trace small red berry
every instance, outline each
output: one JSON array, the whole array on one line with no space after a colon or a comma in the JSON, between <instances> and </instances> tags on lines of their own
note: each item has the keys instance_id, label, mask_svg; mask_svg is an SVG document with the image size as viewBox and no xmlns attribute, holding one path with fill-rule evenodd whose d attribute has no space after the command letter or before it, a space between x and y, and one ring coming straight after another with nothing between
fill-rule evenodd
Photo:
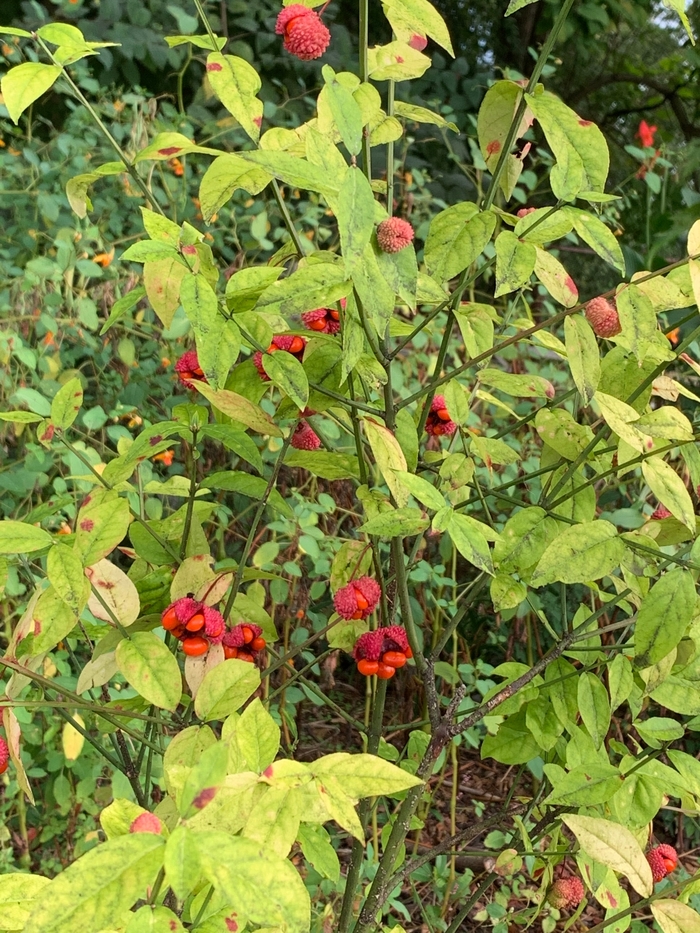
<instances>
[{"instance_id":1,"label":"small red berry","mask_svg":"<svg viewBox=\"0 0 700 933\"><path fill-rule=\"evenodd\" d=\"M0 774L4 773L7 770L10 756L9 753L9 749L7 743L4 738L0 737Z\"/></svg>"},{"instance_id":2,"label":"small red berry","mask_svg":"<svg viewBox=\"0 0 700 933\"><path fill-rule=\"evenodd\" d=\"M659 503L657 507L651 515L649 520L662 520L667 518L672 517L672 514L663 504Z\"/></svg>"},{"instance_id":3,"label":"small red berry","mask_svg":"<svg viewBox=\"0 0 700 933\"><path fill-rule=\"evenodd\" d=\"M457 429L457 424L452 420L448 410L447 410L444 396L440 395L436 395L433 399L429 413L426 419L425 428L427 434L435 436L448 436L453 434Z\"/></svg>"},{"instance_id":4,"label":"small red berry","mask_svg":"<svg viewBox=\"0 0 700 933\"><path fill-rule=\"evenodd\" d=\"M256 637L250 644L251 648L256 651L262 651L266 646L266 640L261 637Z\"/></svg>"},{"instance_id":5,"label":"small red berry","mask_svg":"<svg viewBox=\"0 0 700 933\"><path fill-rule=\"evenodd\" d=\"M290 442L291 446L295 449L309 451L318 450L321 445L321 440L311 426L306 421L299 421L295 429Z\"/></svg>"},{"instance_id":6,"label":"small red berry","mask_svg":"<svg viewBox=\"0 0 700 933\"><path fill-rule=\"evenodd\" d=\"M365 618L373 612L379 602L381 591L378 583L367 575L351 582L337 591L334 597L334 605L337 613L342 617L349 620Z\"/></svg>"},{"instance_id":7,"label":"small red berry","mask_svg":"<svg viewBox=\"0 0 700 933\"><path fill-rule=\"evenodd\" d=\"M177 361L175 365L175 370L181 383L188 388L193 388L193 381L197 381L208 382L199 364L197 353L194 349L183 354Z\"/></svg>"},{"instance_id":8,"label":"small red berry","mask_svg":"<svg viewBox=\"0 0 700 933\"><path fill-rule=\"evenodd\" d=\"M321 308L301 314L301 318L304 324L311 329L320 333L336 334L340 331L339 312L332 309Z\"/></svg>"},{"instance_id":9,"label":"small red berry","mask_svg":"<svg viewBox=\"0 0 700 933\"><path fill-rule=\"evenodd\" d=\"M161 621L162 626L166 631L170 631L177 627L179 622L176 610L174 605L170 605L162 614Z\"/></svg>"},{"instance_id":10,"label":"small red berry","mask_svg":"<svg viewBox=\"0 0 700 933\"><path fill-rule=\"evenodd\" d=\"M238 658L239 660L252 663L254 660L253 656L249 653L244 651L238 651Z\"/></svg>"},{"instance_id":11,"label":"small red berry","mask_svg":"<svg viewBox=\"0 0 700 933\"><path fill-rule=\"evenodd\" d=\"M362 659L358 662L357 667L359 673L365 676L371 676L377 674L379 667L379 662L366 659Z\"/></svg>"},{"instance_id":12,"label":"small red berry","mask_svg":"<svg viewBox=\"0 0 700 933\"><path fill-rule=\"evenodd\" d=\"M618 313L614 304L600 296L589 301L585 306L585 316L597 336L604 338L609 338L618 335L621 331L621 327Z\"/></svg>"},{"instance_id":13,"label":"small red berry","mask_svg":"<svg viewBox=\"0 0 700 933\"><path fill-rule=\"evenodd\" d=\"M183 642L183 649L185 654L191 657L197 657L206 654L209 648L209 641L202 636L194 635L195 636L187 637Z\"/></svg>"},{"instance_id":14,"label":"small red berry","mask_svg":"<svg viewBox=\"0 0 700 933\"><path fill-rule=\"evenodd\" d=\"M266 353L273 353L281 350L292 353L300 362L303 358L303 354L306 344L306 340L302 337L285 334L274 336L270 345ZM258 350L253 356L253 362L261 378L265 381L269 381L269 377L264 369L263 362L263 354Z\"/></svg>"},{"instance_id":15,"label":"small red berry","mask_svg":"<svg viewBox=\"0 0 700 933\"><path fill-rule=\"evenodd\" d=\"M275 30L277 34L284 35L284 46L287 51L304 61L312 60L322 56L330 42L330 32L322 22L319 15L313 10L300 4L292 4L281 11L278 16Z\"/></svg>"},{"instance_id":16,"label":"small red berry","mask_svg":"<svg viewBox=\"0 0 700 933\"><path fill-rule=\"evenodd\" d=\"M378 245L383 252L392 253L398 252L408 246L412 241L414 237L414 232L412 226L407 221L397 217L391 217L381 222L378 227L376 233Z\"/></svg>"},{"instance_id":17,"label":"small red berry","mask_svg":"<svg viewBox=\"0 0 700 933\"><path fill-rule=\"evenodd\" d=\"M223 651L224 649L224 655L225 659L236 659L238 656L238 650L236 647L228 646L224 646Z\"/></svg>"},{"instance_id":18,"label":"small red berry","mask_svg":"<svg viewBox=\"0 0 700 933\"><path fill-rule=\"evenodd\" d=\"M379 679L387 680L393 677L395 673L395 669L387 664L380 662L378 665L377 675Z\"/></svg>"}]
</instances>

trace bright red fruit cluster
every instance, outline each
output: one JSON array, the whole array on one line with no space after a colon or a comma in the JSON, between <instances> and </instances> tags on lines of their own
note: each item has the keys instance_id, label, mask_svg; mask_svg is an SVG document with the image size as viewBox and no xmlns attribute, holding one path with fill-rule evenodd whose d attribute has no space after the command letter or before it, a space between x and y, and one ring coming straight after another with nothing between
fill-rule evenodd
<instances>
[{"instance_id":1,"label":"bright red fruit cluster","mask_svg":"<svg viewBox=\"0 0 700 933\"><path fill-rule=\"evenodd\" d=\"M548 894L547 899L550 904L558 909L574 908L578 906L585 896L585 890L582 882L580 878L576 876L561 878L554 882Z\"/></svg>"},{"instance_id":2,"label":"bright red fruit cluster","mask_svg":"<svg viewBox=\"0 0 700 933\"><path fill-rule=\"evenodd\" d=\"M678 864L678 856L676 851L672 846L665 844L661 844L651 849L645 854L652 871L653 881L656 882L660 881L668 874L674 871Z\"/></svg>"},{"instance_id":3,"label":"bright red fruit cluster","mask_svg":"<svg viewBox=\"0 0 700 933\"><path fill-rule=\"evenodd\" d=\"M301 318L306 327L319 333L324 333L334 335L340 331L340 313L338 310L329 308L321 308L301 314Z\"/></svg>"},{"instance_id":4,"label":"bright red fruit cluster","mask_svg":"<svg viewBox=\"0 0 700 933\"><path fill-rule=\"evenodd\" d=\"M659 503L654 511L649 518L652 520L662 520L671 517L672 513L668 510L666 506L661 503Z\"/></svg>"},{"instance_id":5,"label":"bright red fruit cluster","mask_svg":"<svg viewBox=\"0 0 700 933\"><path fill-rule=\"evenodd\" d=\"M353 655L357 663L358 672L366 676L376 675L381 679L389 679L394 676L395 670L404 666L407 660L413 656L405 631L401 626L393 625L365 633L358 638L353 650Z\"/></svg>"},{"instance_id":6,"label":"bright red fruit cluster","mask_svg":"<svg viewBox=\"0 0 700 933\"><path fill-rule=\"evenodd\" d=\"M265 649L266 642L262 635L262 629L256 624L246 622L237 625L225 633L223 637L224 654L226 659L236 659L244 661L253 662L257 653Z\"/></svg>"},{"instance_id":7,"label":"bright red fruit cluster","mask_svg":"<svg viewBox=\"0 0 700 933\"><path fill-rule=\"evenodd\" d=\"M211 646L223 642L225 623L221 613L188 595L177 600L167 607L161 617L161 625L181 642L186 655L194 657L205 655Z\"/></svg>"},{"instance_id":8,"label":"bright red fruit cluster","mask_svg":"<svg viewBox=\"0 0 700 933\"><path fill-rule=\"evenodd\" d=\"M336 612L343 618L347 620L357 620L366 618L375 610L381 595L381 590L378 583L370 577L365 576L352 581L337 591L334 597L334 604Z\"/></svg>"},{"instance_id":9,"label":"bright red fruit cluster","mask_svg":"<svg viewBox=\"0 0 700 933\"><path fill-rule=\"evenodd\" d=\"M177 361L175 365L175 370L181 383L188 388L193 388L193 381L197 381L208 382L199 364L197 353L194 349L184 353Z\"/></svg>"},{"instance_id":10,"label":"bright red fruit cluster","mask_svg":"<svg viewBox=\"0 0 700 933\"><path fill-rule=\"evenodd\" d=\"M301 4L292 4L282 9L277 18L275 32L284 36L284 46L286 50L300 59L306 61L315 59L323 55L330 42L330 32L321 20L319 14L313 10Z\"/></svg>"},{"instance_id":11,"label":"bright red fruit cluster","mask_svg":"<svg viewBox=\"0 0 700 933\"><path fill-rule=\"evenodd\" d=\"M306 340L303 337L290 335L278 335L273 337L272 341L266 353L273 353L279 351L285 351L290 353L301 362L306 344ZM262 352L258 351L253 355L253 362L261 377L265 381L269 381L269 377L265 371L263 365L263 356Z\"/></svg>"},{"instance_id":12,"label":"bright red fruit cluster","mask_svg":"<svg viewBox=\"0 0 700 933\"><path fill-rule=\"evenodd\" d=\"M433 399L430 411L427 417L425 427L426 433L436 436L448 436L453 434L457 428L457 424L452 420L448 410L447 410L444 396L440 395L436 395Z\"/></svg>"}]
</instances>

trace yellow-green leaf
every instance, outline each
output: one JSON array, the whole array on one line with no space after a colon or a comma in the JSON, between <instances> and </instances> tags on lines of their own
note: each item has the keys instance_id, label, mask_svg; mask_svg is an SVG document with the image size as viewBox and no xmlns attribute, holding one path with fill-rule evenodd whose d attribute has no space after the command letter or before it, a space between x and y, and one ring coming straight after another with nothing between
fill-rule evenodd
<instances>
[{"instance_id":1,"label":"yellow-green leaf","mask_svg":"<svg viewBox=\"0 0 700 933\"><path fill-rule=\"evenodd\" d=\"M576 836L581 847L587 855L626 877L636 892L643 897L650 896L654 888L651 869L635 836L625 827L617 823L597 818L572 814L563 816L562 820Z\"/></svg>"},{"instance_id":2,"label":"yellow-green leaf","mask_svg":"<svg viewBox=\"0 0 700 933\"><path fill-rule=\"evenodd\" d=\"M52 86L61 73L61 68L57 65L52 65L34 62L25 62L9 70L0 81L0 90L9 115L13 122L17 124L20 116L28 107Z\"/></svg>"}]
</instances>

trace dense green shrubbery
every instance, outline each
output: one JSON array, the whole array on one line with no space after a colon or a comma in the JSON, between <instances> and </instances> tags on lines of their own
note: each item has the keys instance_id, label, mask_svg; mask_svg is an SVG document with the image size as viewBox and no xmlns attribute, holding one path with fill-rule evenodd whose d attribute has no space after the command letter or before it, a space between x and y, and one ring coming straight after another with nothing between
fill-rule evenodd
<instances>
[{"instance_id":1,"label":"dense green shrubbery","mask_svg":"<svg viewBox=\"0 0 700 933\"><path fill-rule=\"evenodd\" d=\"M11 760L7 789L14 854L0 883L4 928L32 933L253 929L391 928L417 920L454 933L464 922L552 930L590 900L593 930L639 928L648 905L663 933L696 929L697 882L652 840L677 797L681 814L695 811L700 788L694 741L699 713L695 503L700 480L693 388L697 370L698 228L664 268L651 240L654 223L695 192L668 185L668 164L644 126L624 202L604 192L610 160L603 133L539 85L572 4L562 3L529 81L498 80L481 101L473 138L460 137L459 66L430 83L421 38L453 52L444 22L427 0L385 3L392 45L367 48L367 4L360 5L359 74L323 63L317 97L306 89L290 107L249 65L253 50L268 75L281 50L270 29L246 46L220 38L198 1L169 10L187 37L172 64L182 67L180 92L156 108L140 90L103 96L87 68L102 21L48 24L31 33L11 27L2 95L9 119L0 158L5 188L15 191L0 243L3 436L1 554L6 613L4 724ZM457 827L459 756L468 747L518 772L499 811ZM440 799L431 777L452 770L451 832L422 856L416 846ZM642 191L649 191L644 236L625 253L615 233ZM495 858L457 877L455 850L482 837ZM68 115L58 135L31 111L49 88ZM439 136L465 177L459 184L430 164ZM131 29L121 52L104 51L123 77L142 36ZM335 738L311 742L300 724L307 709ZM446 93L440 113L425 108L407 91L418 80L426 104L439 87ZM154 34L164 25L143 6L128 13ZM290 48L299 20L322 29L307 6L284 32ZM339 29L328 60L349 59L347 36ZM186 108L182 86L207 77ZM277 12L260 8L257 22L237 22L247 32ZM414 885L432 885L424 904Z\"/></svg>"}]
</instances>

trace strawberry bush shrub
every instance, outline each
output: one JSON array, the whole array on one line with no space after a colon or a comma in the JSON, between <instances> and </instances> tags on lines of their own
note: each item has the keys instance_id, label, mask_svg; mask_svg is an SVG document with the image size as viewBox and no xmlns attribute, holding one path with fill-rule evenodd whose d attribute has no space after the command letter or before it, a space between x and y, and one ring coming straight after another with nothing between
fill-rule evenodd
<instances>
[{"instance_id":1,"label":"strawberry bush shrub","mask_svg":"<svg viewBox=\"0 0 700 933\"><path fill-rule=\"evenodd\" d=\"M200 0L192 2L202 32L169 39L203 53L206 87L245 141L233 148L168 127L128 142L104 121L72 68L105 47L66 22L0 32L18 41L25 57L2 77L3 104L15 124L54 84L76 99L115 157L69 179L65 195L74 215L89 228L93 192L118 179L139 210L145 236L93 265L123 268L124 291L98 322L107 342L143 322L153 340L191 337L175 364L176 387L144 366L138 377L148 404L127 431L100 432L105 422L85 420L85 393L96 391L80 365L61 370L0 413L7 446L25 443L41 477L0 524L7 615L0 769L16 794L25 838L27 806L39 812L71 794L52 777L46 800L34 796L62 764L35 765L52 716L61 721L64 758L92 791L78 846L58 864L0 875L1 929L32 933L132 933L394 929L412 923L406 890L432 876L443 904L419 904L425 924L453 933L474 923L497 930L567 928L593 904L593 930L645 929L650 917L663 933L700 930L693 864L660 836L668 812L694 813L700 797L700 764L690 751L700 720L697 520L700 468L688 375L699 372L700 222L689 230L684 255L669 265L627 276L622 248L610 227L617 197L605 191L610 158L604 135L539 83L574 1L564 0L529 80L496 80L485 94L477 119L479 198L401 217L397 147L416 123L458 130L410 99L410 83L429 69L428 39L452 55L446 24L428 0L384 2L386 44L368 47L368 24L380 11L361 0L358 73L321 66L321 87L301 125L268 125L258 73L215 33ZM511 790L496 813L457 828L453 799L450 833L423 852L418 845L449 758L457 781L460 746L513 770ZM279 10L274 39L301 62L321 60L334 39L317 5L292 3ZM230 232L216 225L233 198L272 199L285 228L268 262L267 220L235 235L241 249L224 265ZM346 726L345 748L326 754L297 754L302 703ZM159 196L162 165L202 165L197 217ZM585 243L598 275L615 275L616 286L583 299L560 257L562 242ZM549 192L547 206L520 206L512 197L534 145L538 187ZM455 853L483 835L494 857L457 877ZM47 269L41 294L50 310L62 307L61 276ZM334 676L360 682L365 706L332 689ZM411 721L392 722L392 703L402 690ZM511 636L528 651L505 652Z\"/></svg>"}]
</instances>

